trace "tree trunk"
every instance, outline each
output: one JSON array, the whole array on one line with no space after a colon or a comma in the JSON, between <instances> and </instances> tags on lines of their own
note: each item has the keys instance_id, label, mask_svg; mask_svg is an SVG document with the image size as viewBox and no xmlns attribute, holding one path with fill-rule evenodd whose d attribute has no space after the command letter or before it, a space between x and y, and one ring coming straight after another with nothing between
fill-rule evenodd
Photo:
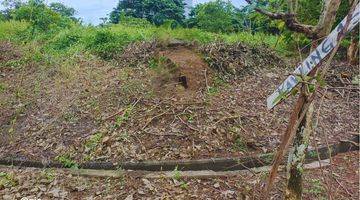
<instances>
[{"instance_id":1,"label":"tree trunk","mask_svg":"<svg viewBox=\"0 0 360 200\"><path fill-rule=\"evenodd\" d=\"M313 112L314 108L313 103L311 103L305 117L301 122L297 130L293 144L293 148L289 154L287 170L288 174L287 175L287 187L285 193L285 200L302 200L302 193L303 189L302 186L303 168L306 152L308 147L310 134L312 130L312 120Z\"/></svg>"},{"instance_id":2,"label":"tree trunk","mask_svg":"<svg viewBox=\"0 0 360 200\"><path fill-rule=\"evenodd\" d=\"M347 50L347 59L348 63L352 65L356 65L359 64L359 43L358 32L358 28L354 28L356 29L352 31L351 36L351 43Z\"/></svg>"},{"instance_id":3,"label":"tree trunk","mask_svg":"<svg viewBox=\"0 0 360 200\"><path fill-rule=\"evenodd\" d=\"M319 38L327 36L327 34L329 34L335 21L336 17L336 13L340 5L341 1L342 0L325 0L324 3L320 18L315 29L315 32L318 37Z\"/></svg>"},{"instance_id":4,"label":"tree trunk","mask_svg":"<svg viewBox=\"0 0 360 200\"><path fill-rule=\"evenodd\" d=\"M302 200L302 178L304 161L308 146L309 142L309 138L312 130L312 124L314 105L313 101L311 101L308 110L305 116L300 123L299 127L297 128L295 137L293 143L293 147L289 153L287 165L287 187L285 191L285 200ZM299 98L303 98L303 103L301 108L298 114L298 118L301 112L302 113L304 108L307 103L309 103L306 95L307 91L307 87L304 83L301 88L301 93ZM318 44L316 40L313 40L311 44L310 53L315 50ZM309 74L309 76L314 76L318 70L316 69Z\"/></svg>"}]
</instances>

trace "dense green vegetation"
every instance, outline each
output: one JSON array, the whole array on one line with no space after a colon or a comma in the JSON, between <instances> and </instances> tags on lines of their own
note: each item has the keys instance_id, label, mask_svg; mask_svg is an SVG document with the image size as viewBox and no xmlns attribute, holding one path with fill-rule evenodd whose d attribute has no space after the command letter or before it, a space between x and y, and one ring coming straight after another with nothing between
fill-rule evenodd
<instances>
[{"instance_id":1,"label":"dense green vegetation","mask_svg":"<svg viewBox=\"0 0 360 200\"><path fill-rule=\"evenodd\" d=\"M171 21L168 21L159 26L148 21L146 19L136 18L124 15L120 16L121 20L116 24L108 24L98 27L82 25L78 20L73 17L75 11L72 9L60 4L52 4L49 6L40 0L31 0L25 3L17 4L10 9L6 11L8 17L0 22L0 40L6 40L14 43L31 45L35 44L38 54L33 54L39 56L48 54L54 57L65 54L74 55L74 53L89 53L100 57L106 60L111 60L115 55L120 53L128 44L138 41L150 41L154 40L165 43L175 39L202 44L217 41L223 41L229 43L242 42L254 45L264 44L275 48L280 52L286 52L285 44L278 41L278 36L260 32L259 33L243 32L215 33L206 31L200 28L184 28L180 26L174 28Z\"/></svg>"},{"instance_id":2,"label":"dense green vegetation","mask_svg":"<svg viewBox=\"0 0 360 200\"><path fill-rule=\"evenodd\" d=\"M146 19L152 23L156 25L161 25L167 20L173 20L178 23L182 23L185 18L184 13L184 4L182 0L173 0L169 1L157 0L146 1L142 0L120 0L116 8L110 13L109 21L112 23L119 23L121 20L121 16L125 15L137 18L142 18Z\"/></svg>"},{"instance_id":3,"label":"dense green vegetation","mask_svg":"<svg viewBox=\"0 0 360 200\"><path fill-rule=\"evenodd\" d=\"M111 60L115 55L120 53L128 44L138 41L149 41L156 40L164 43L177 39L189 42L206 43L214 41L221 41L229 43L242 42L253 45L265 44L281 53L288 53L310 43L303 35L288 31L282 21L274 21L254 11L254 5L245 6L241 9L236 8L228 1L218 0L196 5L192 10L188 19L184 17L184 4L182 0L158 0L154 1L138 0L134 1L120 0L117 7L109 14L109 18L98 27L82 25L81 20L75 18L75 10L60 3L52 3L48 5L42 0L30 0L25 2L16 0L7 0L2 3L5 7L0 16L0 40L6 40L16 43L29 44L36 43L40 52L53 55L66 54L72 54L76 52L87 52L98 56L106 60ZM321 0L312 1L301 0L299 7L299 20L313 25L319 16ZM270 1L266 3L259 1L257 5L273 11L283 11L285 7L283 1ZM349 4L343 2L338 16L339 20L346 14Z\"/></svg>"}]
</instances>

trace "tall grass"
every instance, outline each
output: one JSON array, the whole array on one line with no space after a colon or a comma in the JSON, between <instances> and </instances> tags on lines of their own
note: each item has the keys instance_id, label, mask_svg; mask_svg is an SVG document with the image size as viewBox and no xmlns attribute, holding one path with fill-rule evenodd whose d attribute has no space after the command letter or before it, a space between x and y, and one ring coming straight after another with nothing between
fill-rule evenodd
<instances>
[{"instance_id":1,"label":"tall grass","mask_svg":"<svg viewBox=\"0 0 360 200\"><path fill-rule=\"evenodd\" d=\"M10 21L1 21L0 24L0 40L8 40L13 41L17 40L18 41L22 38L23 38L22 36L25 32L30 26L30 24L26 22L22 21L16 21L12 20Z\"/></svg>"},{"instance_id":2,"label":"tall grass","mask_svg":"<svg viewBox=\"0 0 360 200\"><path fill-rule=\"evenodd\" d=\"M175 39L190 42L195 42L201 44L217 41L222 41L228 43L242 42L251 45L265 45L275 49L281 53L286 50L285 43L277 36L260 33L253 34L248 32L242 32L230 34L220 34L212 33L197 29L177 28L173 29L164 26L158 27L150 25L144 26L140 26L124 25L120 24L103 27L83 26L75 23L68 28L59 29L58 31L52 31L41 33L38 32L34 37L26 37L27 31L30 27L29 23L17 21L2 21L0 24L0 40L8 40L19 43L28 42L35 42L41 45L43 51L53 55L60 55L78 52L87 52L95 55L107 60L111 59L118 54L129 44L136 41L148 41L155 40L166 43Z\"/></svg>"}]
</instances>

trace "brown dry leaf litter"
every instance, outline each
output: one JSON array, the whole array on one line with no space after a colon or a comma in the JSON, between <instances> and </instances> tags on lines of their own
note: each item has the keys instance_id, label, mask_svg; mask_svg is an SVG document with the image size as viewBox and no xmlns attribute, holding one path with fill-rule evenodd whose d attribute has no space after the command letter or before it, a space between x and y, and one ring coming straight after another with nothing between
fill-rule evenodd
<instances>
[{"instance_id":1,"label":"brown dry leaf litter","mask_svg":"<svg viewBox=\"0 0 360 200\"><path fill-rule=\"evenodd\" d=\"M50 67L44 67L42 62L16 68L2 67L0 80L7 88L0 94L1 123L0 129L3 136L0 142L0 156L41 160L53 160L60 157L77 162L106 160L115 162L122 161L189 159L236 156L272 152L277 145L286 127L290 109L295 97L292 97L272 111L266 111L265 99L285 78L292 69L283 67L281 59L265 50L259 50L238 44L233 46L218 44L212 44L207 47L197 48L189 46L166 48L156 50L150 60L145 61L146 66L130 67L116 67L113 63L101 61L95 58L80 55ZM359 132L358 124L359 114L357 109L359 102L358 91L352 91L350 96L348 89L329 90L326 94L316 137L313 141L323 144L325 135L333 142L350 137L350 133ZM150 67L149 61L154 58L164 57L165 62L162 68L171 70L160 70ZM225 76L230 64L235 71L227 83L217 75L219 69ZM187 89L178 79L185 75L188 85ZM205 54L211 67L201 60L201 51ZM241 74L246 69L247 73Z\"/></svg>"}]
</instances>

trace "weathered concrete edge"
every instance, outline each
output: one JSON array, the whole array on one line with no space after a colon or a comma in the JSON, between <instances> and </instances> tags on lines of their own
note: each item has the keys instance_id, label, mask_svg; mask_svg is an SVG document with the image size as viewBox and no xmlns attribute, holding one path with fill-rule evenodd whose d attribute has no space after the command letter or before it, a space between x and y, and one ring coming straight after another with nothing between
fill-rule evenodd
<instances>
[{"instance_id":1,"label":"weathered concrete edge","mask_svg":"<svg viewBox=\"0 0 360 200\"><path fill-rule=\"evenodd\" d=\"M159 161L126 162L123 162L116 165L110 162L91 162L79 164L79 169L92 169L115 170L120 168L124 170L151 171L170 171L176 168L180 171L199 171L203 170L220 171L230 171L241 170L271 165L273 154L260 154L262 155L244 157L222 158L191 160L181 160ZM309 163L318 160L318 155L321 160L330 158L329 149L331 150L331 156L334 156L340 153L359 150L359 141L359 137L357 134L350 142L344 141L329 146L322 146L318 148L319 156L317 153L316 149L309 149L306 156L306 163ZM0 158L0 165L24 167L47 168L65 168L61 163L55 162L45 162L37 161L6 158Z\"/></svg>"},{"instance_id":2,"label":"weathered concrete edge","mask_svg":"<svg viewBox=\"0 0 360 200\"><path fill-rule=\"evenodd\" d=\"M123 178L125 175L140 178L154 179L171 178L177 177L186 178L198 178L202 179L207 178L232 177L246 175L256 174L269 171L271 168L271 166L262 166L264 167L253 168L245 170L225 171L213 171L209 170L193 171L177 171L179 172L171 171L143 171L119 170L85 169L56 169L65 173L69 173L75 176L91 177L104 178ZM322 167L326 167L330 165L330 159L325 159L327 160L315 161L304 165L304 169L308 170L312 169L316 169ZM18 167L0 165L0 169L4 168L13 169ZM34 170L39 168L31 167L26 169ZM279 171L282 171L284 167L279 168Z\"/></svg>"}]
</instances>

